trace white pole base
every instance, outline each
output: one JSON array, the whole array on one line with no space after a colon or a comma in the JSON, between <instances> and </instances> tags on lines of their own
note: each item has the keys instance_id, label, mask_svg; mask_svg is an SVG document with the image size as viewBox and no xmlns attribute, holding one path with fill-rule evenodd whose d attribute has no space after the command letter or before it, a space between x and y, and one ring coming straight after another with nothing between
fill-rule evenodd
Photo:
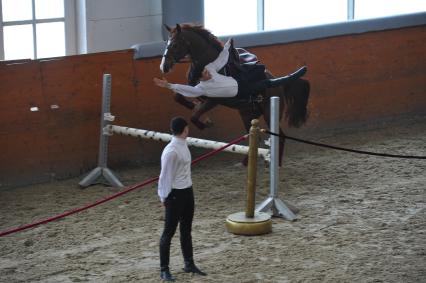
<instances>
[{"instance_id":1,"label":"white pole base","mask_svg":"<svg viewBox=\"0 0 426 283\"><path fill-rule=\"evenodd\" d=\"M258 212L266 212L270 211L273 217L281 217L287 220L293 221L297 218L295 214L299 211L297 208L292 205L277 198L270 196L257 206L255 211Z\"/></svg>"},{"instance_id":2,"label":"white pole base","mask_svg":"<svg viewBox=\"0 0 426 283\"><path fill-rule=\"evenodd\" d=\"M124 187L124 186L110 169L107 168L97 167L91 171L83 180L79 182L79 185L84 188L99 183L98 179L102 177L107 181L107 183L113 187Z\"/></svg>"}]
</instances>

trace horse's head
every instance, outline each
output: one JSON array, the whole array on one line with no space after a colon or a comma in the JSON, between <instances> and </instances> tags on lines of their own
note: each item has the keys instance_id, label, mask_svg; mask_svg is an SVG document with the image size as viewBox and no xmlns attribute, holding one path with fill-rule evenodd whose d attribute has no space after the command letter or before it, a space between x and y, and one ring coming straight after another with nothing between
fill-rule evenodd
<instances>
[{"instance_id":1,"label":"horse's head","mask_svg":"<svg viewBox=\"0 0 426 283\"><path fill-rule=\"evenodd\" d=\"M189 56L189 61L195 65L194 67L202 69L207 64L214 60L223 48L223 44L209 31L205 29L200 25L188 23L178 24L174 28L170 28L166 24L165 27L169 32L169 36L166 48L161 63L160 68L163 73L168 73L176 63L181 62L185 57Z\"/></svg>"},{"instance_id":2,"label":"horse's head","mask_svg":"<svg viewBox=\"0 0 426 283\"><path fill-rule=\"evenodd\" d=\"M180 25L178 23L175 28L171 28L165 24L165 28L169 31L169 36L166 47L160 66L160 70L164 73L168 73L173 67L177 63L184 58L189 54L189 42L185 38Z\"/></svg>"}]
</instances>

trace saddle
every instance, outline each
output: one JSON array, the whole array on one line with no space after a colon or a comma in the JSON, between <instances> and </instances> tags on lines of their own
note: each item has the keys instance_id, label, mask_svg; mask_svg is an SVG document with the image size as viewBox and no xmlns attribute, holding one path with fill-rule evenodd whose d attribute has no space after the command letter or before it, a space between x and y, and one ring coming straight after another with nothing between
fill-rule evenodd
<instances>
[{"instance_id":1,"label":"saddle","mask_svg":"<svg viewBox=\"0 0 426 283\"><path fill-rule=\"evenodd\" d=\"M233 77L237 80L249 82L254 82L266 79L267 77L265 72L266 68L265 65L261 64L255 54L253 54L242 48L235 48L231 44L230 54L229 58L228 63L225 68L227 74ZM257 96L243 97L236 97L243 103L250 103L252 107L253 114L256 116L260 116L261 112L261 108L260 104L263 100L263 94L259 93ZM304 66L296 71L284 77L289 81L291 81L301 77L305 74L307 69Z\"/></svg>"},{"instance_id":2,"label":"saddle","mask_svg":"<svg viewBox=\"0 0 426 283\"><path fill-rule=\"evenodd\" d=\"M259 63L259 61L256 55L242 48L231 48L229 59L226 68L226 72L231 76L238 80L245 81L255 81L262 80L266 78L265 71L266 69L264 65Z\"/></svg>"},{"instance_id":3,"label":"saddle","mask_svg":"<svg viewBox=\"0 0 426 283\"><path fill-rule=\"evenodd\" d=\"M267 78L265 73L266 67L262 64L260 64L258 59L256 55L242 48L234 48L232 43L230 50L230 54L228 62L224 69L225 69L225 74L234 78L239 81L259 81ZM262 113L260 104L264 97L260 94L255 97L242 97L238 96L234 98L240 102L238 103L245 104L249 103L251 106L252 115L255 117L259 117Z\"/></svg>"},{"instance_id":4,"label":"saddle","mask_svg":"<svg viewBox=\"0 0 426 283\"><path fill-rule=\"evenodd\" d=\"M250 81L256 81L261 80L266 78L265 72L266 68L265 65L261 64L255 54L253 54L242 48L232 48L231 54L227 66L230 72L230 75L239 79ZM300 78L305 74L307 70L306 66L304 66L289 74L285 77L290 80Z\"/></svg>"},{"instance_id":5,"label":"saddle","mask_svg":"<svg viewBox=\"0 0 426 283\"><path fill-rule=\"evenodd\" d=\"M251 53L246 50L242 48L235 48L238 54L238 60L240 64L254 64L258 62L260 62L259 61L256 55L252 53Z\"/></svg>"}]
</instances>

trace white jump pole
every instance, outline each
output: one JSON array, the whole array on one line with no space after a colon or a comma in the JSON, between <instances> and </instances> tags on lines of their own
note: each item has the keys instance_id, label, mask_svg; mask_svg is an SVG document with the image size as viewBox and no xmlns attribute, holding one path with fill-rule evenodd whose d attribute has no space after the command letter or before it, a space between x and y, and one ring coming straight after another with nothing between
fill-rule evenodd
<instances>
[{"instance_id":1,"label":"white jump pole","mask_svg":"<svg viewBox=\"0 0 426 283\"><path fill-rule=\"evenodd\" d=\"M109 134L117 134L135 137L143 139L150 139L165 142L169 142L173 136L169 134L153 131L126 127L114 125L108 125L104 130ZM187 145L201 148L212 149L218 149L228 144L227 143L196 138L190 137L186 137ZM249 150L248 146L237 145L233 145L226 148L222 151L237 153L240 154L248 154ZM270 157L269 150L264 148L258 148L258 155L269 161Z\"/></svg>"},{"instance_id":2,"label":"white jump pole","mask_svg":"<svg viewBox=\"0 0 426 283\"><path fill-rule=\"evenodd\" d=\"M256 207L256 212L263 212L271 210L273 216L282 217L288 220L295 220L296 216L290 208L286 204L286 203L279 199L277 193L278 193L279 177L279 136L270 135L270 152L271 156L270 161L270 194L267 199L266 199ZM270 131L274 133L279 133L279 97L270 97L271 104L270 123ZM298 209L293 208L294 211Z\"/></svg>"},{"instance_id":3,"label":"white jump pole","mask_svg":"<svg viewBox=\"0 0 426 283\"><path fill-rule=\"evenodd\" d=\"M167 142L171 141L172 135L164 133L146 130L113 125L110 124L114 120L114 116L110 112L111 88L111 74L104 74L103 81L102 113L101 114L101 126L100 141L98 161L98 166L89 173L79 184L82 187L86 187L98 183L98 178L103 177L111 186L118 187L122 187L124 186L110 169L107 168L108 144L108 139L113 133L146 139L149 139ZM189 146L211 149L218 149L226 145L227 143L208 140L189 137L186 138L187 142ZM249 146L233 145L223 150L225 151L242 154L248 154L249 150ZM260 148L258 150L258 155L262 157L267 161L270 161L270 149Z\"/></svg>"}]
</instances>

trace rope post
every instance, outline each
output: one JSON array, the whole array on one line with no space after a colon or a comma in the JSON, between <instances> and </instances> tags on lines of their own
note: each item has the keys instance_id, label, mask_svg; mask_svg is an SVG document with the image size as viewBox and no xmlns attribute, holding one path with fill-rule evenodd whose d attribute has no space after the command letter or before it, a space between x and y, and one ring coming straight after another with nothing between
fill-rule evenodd
<instances>
[{"instance_id":1,"label":"rope post","mask_svg":"<svg viewBox=\"0 0 426 283\"><path fill-rule=\"evenodd\" d=\"M256 211L259 212L272 211L272 215L276 217L281 217L291 221L295 220L296 216L297 208L283 201L278 198L279 170L279 137L270 134L270 148L271 152L270 165L270 196L257 206ZM270 122L270 131L274 133L279 133L279 97L271 97L270 102L271 107Z\"/></svg>"},{"instance_id":2,"label":"rope post","mask_svg":"<svg viewBox=\"0 0 426 283\"><path fill-rule=\"evenodd\" d=\"M250 130L248 171L247 184L247 199L245 212L239 212L229 215L226 221L226 227L228 231L234 234L245 235L259 235L271 232L272 228L272 222L269 214L261 212L255 212L255 194L256 186L257 164L258 142L259 133L258 120L254 119L251 123L252 125Z\"/></svg>"},{"instance_id":3,"label":"rope post","mask_svg":"<svg viewBox=\"0 0 426 283\"><path fill-rule=\"evenodd\" d=\"M100 138L98 158L98 166L89 173L79 184L82 187L87 187L100 182L96 181L102 176L112 187L124 187L124 186L115 175L107 166L108 148L109 134L103 129L106 129L114 119L110 112L111 90L111 74L104 74L103 77L102 102L101 116L100 123Z\"/></svg>"},{"instance_id":4,"label":"rope post","mask_svg":"<svg viewBox=\"0 0 426 283\"><path fill-rule=\"evenodd\" d=\"M248 166L247 189L247 199L246 210L245 214L247 218L254 218L255 202L255 196L257 173L257 161L258 147L259 129L258 125L259 123L257 119L251 121L252 125L250 129L249 138L249 147Z\"/></svg>"}]
</instances>

